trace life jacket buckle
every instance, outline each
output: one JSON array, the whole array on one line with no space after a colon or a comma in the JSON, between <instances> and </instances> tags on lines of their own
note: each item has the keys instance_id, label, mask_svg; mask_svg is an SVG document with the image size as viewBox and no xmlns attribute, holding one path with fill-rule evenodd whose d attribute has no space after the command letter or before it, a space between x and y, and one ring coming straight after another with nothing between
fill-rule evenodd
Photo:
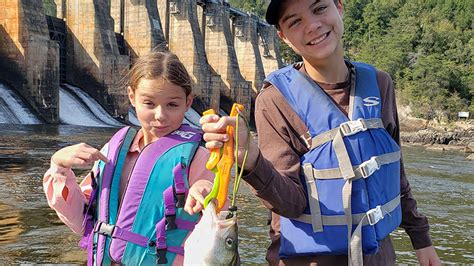
<instances>
[{"instance_id":1,"label":"life jacket buckle","mask_svg":"<svg viewBox=\"0 0 474 266\"><path fill-rule=\"evenodd\" d=\"M366 178L373 174L376 171L380 169L380 166L376 159L375 155L374 157L372 157L367 161L363 162L360 166L361 172L363 177Z\"/></svg>"},{"instance_id":2,"label":"life jacket buckle","mask_svg":"<svg viewBox=\"0 0 474 266\"><path fill-rule=\"evenodd\" d=\"M176 199L176 205L175 203L176 208L183 208L185 205L185 195L186 197L185 193L177 193L176 195L175 193Z\"/></svg>"},{"instance_id":3,"label":"life jacket buckle","mask_svg":"<svg viewBox=\"0 0 474 266\"><path fill-rule=\"evenodd\" d=\"M103 235L112 236L113 233L115 229L115 225L109 224L102 222L98 222L94 229L94 233L95 232Z\"/></svg>"},{"instance_id":4,"label":"life jacket buckle","mask_svg":"<svg viewBox=\"0 0 474 266\"><path fill-rule=\"evenodd\" d=\"M166 257L167 249L168 248L159 249L158 247L156 250L157 260L157 264L167 264L168 262Z\"/></svg>"},{"instance_id":5,"label":"life jacket buckle","mask_svg":"<svg viewBox=\"0 0 474 266\"><path fill-rule=\"evenodd\" d=\"M358 119L353 121L348 121L340 124L340 128L344 136L350 136L358 133L359 132L366 131L367 129L367 127L365 121L361 118Z\"/></svg>"},{"instance_id":6,"label":"life jacket buckle","mask_svg":"<svg viewBox=\"0 0 474 266\"><path fill-rule=\"evenodd\" d=\"M381 206L379 205L374 208L370 210L366 213L368 218L368 221L370 225L374 225L375 224L384 218L383 212Z\"/></svg>"},{"instance_id":7,"label":"life jacket buckle","mask_svg":"<svg viewBox=\"0 0 474 266\"><path fill-rule=\"evenodd\" d=\"M166 215L166 221L165 230L168 230L166 231L177 229L176 219L176 215Z\"/></svg>"}]
</instances>

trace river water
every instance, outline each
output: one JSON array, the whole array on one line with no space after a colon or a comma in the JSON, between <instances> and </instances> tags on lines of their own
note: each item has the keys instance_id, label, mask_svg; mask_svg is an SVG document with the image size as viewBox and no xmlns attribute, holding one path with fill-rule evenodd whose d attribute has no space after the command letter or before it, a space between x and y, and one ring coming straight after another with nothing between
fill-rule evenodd
<instances>
[{"instance_id":1,"label":"river water","mask_svg":"<svg viewBox=\"0 0 474 266\"><path fill-rule=\"evenodd\" d=\"M62 147L80 142L86 142L98 148L107 141L116 129L110 128L91 128L75 126L27 125L8 125L2 124L0 131L0 265L30 263L38 263L85 264L86 254L77 247L78 237L69 231L47 205L42 188L42 176L49 166L49 160L53 152ZM474 163L464 159L465 154L429 151L415 147L403 147L406 168L413 192L418 202L418 209L429 217L432 237L439 255L444 263L474 263ZM268 214L265 209L247 186L243 183L237 201L240 211L239 231L240 237L240 249L242 262L247 265L265 264L264 255L268 243L266 219ZM400 229L391 234L396 246L398 263L416 263L416 258L407 235ZM78 176L87 171L75 171Z\"/></svg>"}]
</instances>

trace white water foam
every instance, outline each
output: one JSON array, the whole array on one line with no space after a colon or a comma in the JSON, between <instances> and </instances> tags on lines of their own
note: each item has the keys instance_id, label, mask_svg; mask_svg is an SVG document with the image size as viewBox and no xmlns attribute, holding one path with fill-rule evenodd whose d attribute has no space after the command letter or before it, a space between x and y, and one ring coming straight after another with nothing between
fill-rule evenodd
<instances>
[{"instance_id":1,"label":"white water foam","mask_svg":"<svg viewBox=\"0 0 474 266\"><path fill-rule=\"evenodd\" d=\"M59 96L60 108L59 117L62 123L70 124L74 125L97 126L103 126L120 127L124 125L113 118L97 101L92 98L79 88L72 86L68 84L63 85L83 101L82 102L78 101L67 91L60 87L60 98ZM73 105L81 109L81 116L85 115L85 118L78 118L74 111L74 107L69 105ZM69 106L64 106L63 101L61 97L61 91L62 91L63 96L67 97L67 105ZM70 109L66 111L62 108ZM82 121L80 120L90 120L88 121ZM85 104L86 106L82 105Z\"/></svg>"},{"instance_id":2,"label":"white water foam","mask_svg":"<svg viewBox=\"0 0 474 266\"><path fill-rule=\"evenodd\" d=\"M17 94L17 93L5 85L0 83L0 124L41 124L40 119L30 111L30 110Z\"/></svg>"}]
</instances>

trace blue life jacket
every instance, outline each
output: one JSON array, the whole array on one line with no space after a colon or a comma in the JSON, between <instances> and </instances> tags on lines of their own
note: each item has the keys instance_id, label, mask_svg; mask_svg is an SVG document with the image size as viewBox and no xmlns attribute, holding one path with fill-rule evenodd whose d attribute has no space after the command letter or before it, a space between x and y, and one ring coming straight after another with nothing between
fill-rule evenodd
<instances>
[{"instance_id":1,"label":"blue life jacket","mask_svg":"<svg viewBox=\"0 0 474 266\"><path fill-rule=\"evenodd\" d=\"M375 70L372 66L355 62L356 84L350 93L349 116L345 115L334 102L315 82L292 66L288 66L273 73L266 79L281 92L289 104L308 128L310 137L306 139L309 151L301 157L301 179L307 191L308 204L302 216L296 219L280 218L281 236L280 257L285 258L312 255L348 255L350 264L362 265L362 254L372 254L377 252L380 242L401 223L400 190L400 148L384 128L381 118L381 100Z\"/></svg>"},{"instance_id":2,"label":"blue life jacket","mask_svg":"<svg viewBox=\"0 0 474 266\"><path fill-rule=\"evenodd\" d=\"M88 249L88 265L100 265L114 262L126 265L139 265L172 264L177 254L183 255L184 251L182 245L189 232L193 230L199 216L186 214L183 209L188 189L188 180L189 166L201 140L201 134L187 125L182 125L179 129L145 146L139 155L130 173L127 185L119 202L119 197L121 173L126 157L137 131L130 127L123 128L114 135L110 141L106 153L110 161L107 165L100 161L97 168L98 175L85 216L85 230L81 246Z\"/></svg>"}]
</instances>

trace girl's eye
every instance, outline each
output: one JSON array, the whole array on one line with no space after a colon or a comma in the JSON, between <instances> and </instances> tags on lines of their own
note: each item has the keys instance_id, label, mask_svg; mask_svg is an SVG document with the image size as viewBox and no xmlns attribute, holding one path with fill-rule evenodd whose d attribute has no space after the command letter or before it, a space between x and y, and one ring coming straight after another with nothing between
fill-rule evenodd
<instances>
[{"instance_id":1,"label":"girl's eye","mask_svg":"<svg viewBox=\"0 0 474 266\"><path fill-rule=\"evenodd\" d=\"M152 103L154 102L149 101L144 101L143 104L149 106L155 105Z\"/></svg>"}]
</instances>

